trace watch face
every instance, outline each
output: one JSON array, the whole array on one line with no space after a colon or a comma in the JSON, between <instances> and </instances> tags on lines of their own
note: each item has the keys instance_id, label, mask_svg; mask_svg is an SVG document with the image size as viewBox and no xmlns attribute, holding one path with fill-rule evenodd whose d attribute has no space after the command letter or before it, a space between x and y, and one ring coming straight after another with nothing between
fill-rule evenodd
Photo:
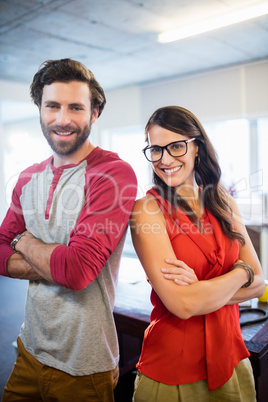
<instances>
[{"instance_id":1,"label":"watch face","mask_svg":"<svg viewBox=\"0 0 268 402\"><path fill-rule=\"evenodd\" d=\"M22 235L20 234L18 235L14 238L10 244L11 248L15 251L16 251L15 248L15 246L21 237Z\"/></svg>"}]
</instances>

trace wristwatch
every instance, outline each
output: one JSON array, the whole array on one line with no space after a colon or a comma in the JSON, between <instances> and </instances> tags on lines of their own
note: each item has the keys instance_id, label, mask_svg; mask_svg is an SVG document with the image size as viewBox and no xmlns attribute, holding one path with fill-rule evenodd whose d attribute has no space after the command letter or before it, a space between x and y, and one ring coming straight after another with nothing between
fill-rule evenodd
<instances>
[{"instance_id":1,"label":"wristwatch","mask_svg":"<svg viewBox=\"0 0 268 402\"><path fill-rule=\"evenodd\" d=\"M10 246L12 249L13 250L16 252L16 251L15 247L18 242L23 235L24 234L19 234L11 241Z\"/></svg>"}]
</instances>

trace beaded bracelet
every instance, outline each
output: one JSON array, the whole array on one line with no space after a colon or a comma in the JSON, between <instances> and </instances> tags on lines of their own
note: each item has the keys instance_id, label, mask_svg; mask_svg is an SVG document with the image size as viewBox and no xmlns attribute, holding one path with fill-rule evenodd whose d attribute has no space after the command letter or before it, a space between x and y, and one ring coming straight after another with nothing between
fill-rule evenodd
<instances>
[{"instance_id":1,"label":"beaded bracelet","mask_svg":"<svg viewBox=\"0 0 268 402\"><path fill-rule=\"evenodd\" d=\"M245 283L242 287L242 288L246 288L250 286L253 283L254 279L254 271L252 267L248 264L244 262L239 262L235 264L234 265L231 270L235 269L237 267L241 267L245 269L247 271L249 278L248 282Z\"/></svg>"}]
</instances>

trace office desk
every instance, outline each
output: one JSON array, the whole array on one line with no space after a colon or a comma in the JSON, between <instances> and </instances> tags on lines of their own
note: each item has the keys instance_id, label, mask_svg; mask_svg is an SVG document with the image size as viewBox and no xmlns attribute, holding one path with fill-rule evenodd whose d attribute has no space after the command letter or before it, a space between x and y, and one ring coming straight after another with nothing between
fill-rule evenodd
<instances>
[{"instance_id":1,"label":"office desk","mask_svg":"<svg viewBox=\"0 0 268 402\"><path fill-rule=\"evenodd\" d=\"M145 279L135 283L118 282L116 301L114 312L115 321L118 333L120 352L120 374L122 375L134 369L139 357L141 349L144 331L149 324L150 320L150 314L152 307L150 303L150 286ZM257 324L252 324L242 328L242 334L246 345L251 354L250 358L253 369L258 398L258 402L267 402L268 397L268 319L267 321ZM258 307L268 311L268 303L258 303L255 298L252 302L252 307ZM243 313L241 317L241 322L250 319L256 318L256 315Z\"/></svg>"},{"instance_id":2,"label":"office desk","mask_svg":"<svg viewBox=\"0 0 268 402\"><path fill-rule=\"evenodd\" d=\"M252 365L257 393L258 398L258 402L267 402L268 398L268 320L258 324L251 324L241 328L242 335L247 348L251 354L250 359ZM251 308L259 308L268 311L268 303L261 303L256 299L251 300ZM256 314L245 313L241 315L240 321L242 324L244 320L256 318Z\"/></svg>"},{"instance_id":3,"label":"office desk","mask_svg":"<svg viewBox=\"0 0 268 402\"><path fill-rule=\"evenodd\" d=\"M121 282L119 281L116 294L116 299L114 311L114 316L117 329L120 351L120 376L134 369L138 360L141 350L144 332L150 322L150 315L152 307L150 300L150 286L145 279L142 281L134 284Z\"/></svg>"}]
</instances>

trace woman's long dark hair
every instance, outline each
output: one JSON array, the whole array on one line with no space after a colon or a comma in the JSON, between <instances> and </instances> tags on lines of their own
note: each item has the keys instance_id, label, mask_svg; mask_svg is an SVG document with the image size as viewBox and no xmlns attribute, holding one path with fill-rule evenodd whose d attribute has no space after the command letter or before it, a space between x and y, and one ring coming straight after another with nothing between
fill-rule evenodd
<instances>
[{"instance_id":1,"label":"woman's long dark hair","mask_svg":"<svg viewBox=\"0 0 268 402\"><path fill-rule=\"evenodd\" d=\"M245 242L243 235L234 230L232 218L232 211L228 202L228 195L227 190L220 184L221 172L215 151L202 125L193 113L184 108L177 106L168 106L157 109L152 115L145 126L146 140L148 143L148 132L153 125L158 125L165 129L185 136L189 138L196 138L195 142L198 146L198 158L195 165L195 178L198 186L202 187L202 200L204 207L208 209L219 221L224 232L230 239L238 239L243 245ZM188 215L192 222L196 223L198 219L187 202L177 194L175 188L167 186L163 180L154 172L153 179L156 191L168 201L176 211L178 207Z\"/></svg>"}]
</instances>

